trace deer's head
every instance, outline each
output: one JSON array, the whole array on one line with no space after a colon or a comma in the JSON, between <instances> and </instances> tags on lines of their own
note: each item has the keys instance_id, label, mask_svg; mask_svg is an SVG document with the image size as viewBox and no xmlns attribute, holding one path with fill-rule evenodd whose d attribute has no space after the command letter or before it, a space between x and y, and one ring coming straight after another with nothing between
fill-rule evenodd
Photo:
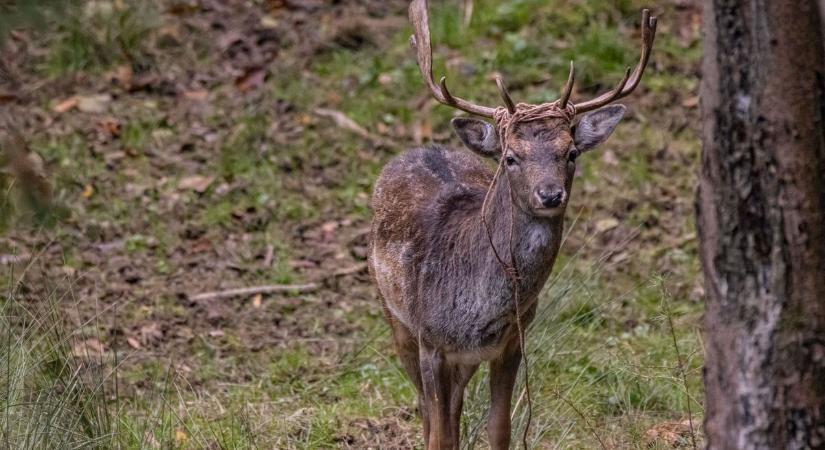
<instances>
[{"instance_id":1,"label":"deer's head","mask_svg":"<svg viewBox=\"0 0 825 450\"><path fill-rule=\"evenodd\" d=\"M577 157L606 140L624 115L626 108L622 105L611 103L630 94L638 85L649 58L655 36L656 18L651 17L648 10L642 11L642 49L640 59L634 70L628 69L616 88L591 100L578 103L570 101L575 73L572 61L567 83L560 98L554 102L535 105L513 102L501 78L495 79L505 106L493 107L478 105L452 95L449 91L443 76L437 86L432 77L432 53L426 0L412 0L410 7L410 18L414 28L411 44L415 50L420 71L434 98L441 103L472 114L494 120L493 124L486 121L465 117L453 119L452 124L463 144L478 155L497 160L510 183L514 202L524 211L537 216L554 216L563 212L568 200Z\"/></svg>"}]
</instances>

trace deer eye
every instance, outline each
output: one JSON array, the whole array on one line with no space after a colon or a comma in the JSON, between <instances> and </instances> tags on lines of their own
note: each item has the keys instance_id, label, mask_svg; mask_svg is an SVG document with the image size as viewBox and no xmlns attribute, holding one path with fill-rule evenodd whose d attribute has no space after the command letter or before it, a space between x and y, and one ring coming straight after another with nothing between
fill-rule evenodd
<instances>
[{"instance_id":1,"label":"deer eye","mask_svg":"<svg viewBox=\"0 0 825 450\"><path fill-rule=\"evenodd\" d=\"M505 161L508 166L512 166L516 164L517 163L516 159L512 156L506 156Z\"/></svg>"},{"instance_id":2,"label":"deer eye","mask_svg":"<svg viewBox=\"0 0 825 450\"><path fill-rule=\"evenodd\" d=\"M574 162L576 160L580 153L578 149L574 148L572 149L571 149L568 155L568 159L570 162Z\"/></svg>"}]
</instances>

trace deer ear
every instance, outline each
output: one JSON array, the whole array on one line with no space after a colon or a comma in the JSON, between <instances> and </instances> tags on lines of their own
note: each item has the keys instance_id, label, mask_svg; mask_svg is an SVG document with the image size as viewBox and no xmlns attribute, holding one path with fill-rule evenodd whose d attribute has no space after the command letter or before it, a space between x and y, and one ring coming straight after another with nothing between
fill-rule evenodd
<instances>
[{"instance_id":1,"label":"deer ear","mask_svg":"<svg viewBox=\"0 0 825 450\"><path fill-rule=\"evenodd\" d=\"M490 124L481 120L462 117L452 119L452 125L458 136L464 145L471 150L481 156L489 158L497 158L500 154L500 148L498 135L494 127Z\"/></svg>"},{"instance_id":2,"label":"deer ear","mask_svg":"<svg viewBox=\"0 0 825 450\"><path fill-rule=\"evenodd\" d=\"M596 110L585 115L579 121L573 128L574 142L577 149L581 152L589 150L606 140L612 133L616 126L622 118L626 111L626 107L619 104L615 104Z\"/></svg>"}]
</instances>

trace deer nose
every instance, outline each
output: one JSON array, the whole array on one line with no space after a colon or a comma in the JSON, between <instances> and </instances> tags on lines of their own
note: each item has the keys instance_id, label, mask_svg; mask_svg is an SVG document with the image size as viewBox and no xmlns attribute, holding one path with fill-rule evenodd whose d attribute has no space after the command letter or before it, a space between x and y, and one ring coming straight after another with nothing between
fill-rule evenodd
<instances>
[{"instance_id":1,"label":"deer nose","mask_svg":"<svg viewBox=\"0 0 825 450\"><path fill-rule=\"evenodd\" d=\"M540 188L536 193L538 199L543 206L547 208L554 208L560 206L564 199L564 190L559 188Z\"/></svg>"}]
</instances>

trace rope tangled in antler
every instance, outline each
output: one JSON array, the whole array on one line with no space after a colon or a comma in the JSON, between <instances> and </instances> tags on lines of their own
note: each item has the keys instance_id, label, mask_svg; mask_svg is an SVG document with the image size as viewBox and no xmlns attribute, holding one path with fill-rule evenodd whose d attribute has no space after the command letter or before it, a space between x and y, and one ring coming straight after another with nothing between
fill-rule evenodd
<instances>
[{"instance_id":1,"label":"rope tangled in antler","mask_svg":"<svg viewBox=\"0 0 825 450\"><path fill-rule=\"evenodd\" d=\"M510 264L504 261L494 243L487 219L487 210L489 198L500 177L506 157L507 147L506 143L518 124L522 123L551 118L561 118L571 123L576 115L576 107L569 101L564 109L559 106L559 101L537 105L520 103L515 106L515 111L511 113L506 107L497 107L494 117L498 133L501 153L496 171L485 196L482 206L481 214L488 239L496 259L511 282L513 287L513 299L515 307L515 315L520 349L524 363L524 380L528 414L522 437L522 443L525 450L527 449L527 437L532 418L532 402L529 384L528 361L520 308L520 272L516 262L514 246L515 220L515 201L508 172L504 171L507 177L510 200L510 208L511 218L509 234L509 242Z\"/></svg>"}]
</instances>

